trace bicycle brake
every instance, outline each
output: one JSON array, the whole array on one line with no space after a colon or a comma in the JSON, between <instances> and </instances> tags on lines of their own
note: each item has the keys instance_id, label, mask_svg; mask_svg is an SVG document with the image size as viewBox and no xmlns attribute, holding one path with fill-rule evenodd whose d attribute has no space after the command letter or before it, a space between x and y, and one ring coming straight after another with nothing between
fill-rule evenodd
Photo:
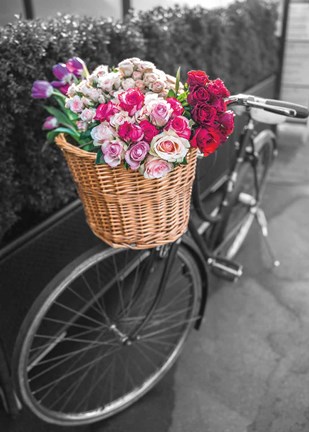
<instances>
[{"instance_id":1,"label":"bicycle brake","mask_svg":"<svg viewBox=\"0 0 309 432\"><path fill-rule=\"evenodd\" d=\"M223 257L217 257L213 258L209 258L207 262L211 269L212 273L219 277L229 281L236 281L240 277L241 277L243 272L243 268L240 264Z\"/></svg>"}]
</instances>

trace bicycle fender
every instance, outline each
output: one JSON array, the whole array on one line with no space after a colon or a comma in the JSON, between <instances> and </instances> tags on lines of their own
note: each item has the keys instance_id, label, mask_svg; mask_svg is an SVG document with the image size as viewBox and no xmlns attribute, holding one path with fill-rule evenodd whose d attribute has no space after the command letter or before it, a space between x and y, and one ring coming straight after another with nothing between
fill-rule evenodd
<instances>
[{"instance_id":1,"label":"bicycle fender","mask_svg":"<svg viewBox=\"0 0 309 432\"><path fill-rule=\"evenodd\" d=\"M274 149L276 149L276 136L274 132L272 130L268 129L263 129L258 135L254 137L253 142L254 140L254 147L256 152L259 152L260 149L265 142L273 141L274 145Z\"/></svg>"},{"instance_id":2,"label":"bicycle fender","mask_svg":"<svg viewBox=\"0 0 309 432\"><path fill-rule=\"evenodd\" d=\"M199 329L202 323L205 312L208 296L208 273L205 261L193 239L186 235L182 239L182 244L189 252L193 257L198 267L200 273L202 285L201 286L201 297L199 309L199 317L194 324L194 328L197 330Z\"/></svg>"}]
</instances>

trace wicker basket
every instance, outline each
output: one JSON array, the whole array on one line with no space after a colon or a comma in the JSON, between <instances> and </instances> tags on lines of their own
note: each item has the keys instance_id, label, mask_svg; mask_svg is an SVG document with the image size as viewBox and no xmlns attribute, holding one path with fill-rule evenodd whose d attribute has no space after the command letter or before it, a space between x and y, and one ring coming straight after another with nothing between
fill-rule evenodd
<instances>
[{"instance_id":1,"label":"wicker basket","mask_svg":"<svg viewBox=\"0 0 309 432\"><path fill-rule=\"evenodd\" d=\"M88 224L95 235L113 247L127 247L135 249L146 249L169 243L178 239L186 230L189 218L192 186L195 175L196 161L196 149L190 149L187 158L189 164L178 167L161 179L145 179L140 173L130 170L126 170L123 165L112 169L107 165L95 165L95 154L80 149L68 143L62 133L56 137L56 143L63 152L78 190L79 196L83 204Z\"/></svg>"}]
</instances>

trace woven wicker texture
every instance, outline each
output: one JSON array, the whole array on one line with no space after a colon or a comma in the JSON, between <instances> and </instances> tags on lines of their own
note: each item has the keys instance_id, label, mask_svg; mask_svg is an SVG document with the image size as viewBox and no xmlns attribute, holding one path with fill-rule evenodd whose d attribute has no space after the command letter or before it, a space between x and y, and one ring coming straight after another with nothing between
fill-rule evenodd
<instances>
[{"instance_id":1,"label":"woven wicker texture","mask_svg":"<svg viewBox=\"0 0 309 432\"><path fill-rule=\"evenodd\" d=\"M88 224L95 235L113 247L127 247L135 249L147 249L175 241L186 231L190 212L190 201L196 165L196 150L191 148L187 156L188 164L178 167L161 179L146 179L138 172L127 170L122 166L112 168L105 164L101 165L95 165L95 154L80 149L68 143L62 133L56 137L56 143L63 152L71 172L84 208Z\"/></svg>"}]
</instances>

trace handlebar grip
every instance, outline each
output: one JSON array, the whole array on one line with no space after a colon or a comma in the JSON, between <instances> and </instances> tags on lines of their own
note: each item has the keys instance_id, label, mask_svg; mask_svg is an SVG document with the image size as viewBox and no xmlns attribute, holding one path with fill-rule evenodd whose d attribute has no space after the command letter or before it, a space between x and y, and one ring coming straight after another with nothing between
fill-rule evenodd
<instances>
[{"instance_id":1,"label":"handlebar grip","mask_svg":"<svg viewBox=\"0 0 309 432\"><path fill-rule=\"evenodd\" d=\"M309 114L309 113L308 109L304 106L292 103L282 101L278 100L269 99L265 99L265 104L289 109L294 110L296 114L293 116L296 118L307 118Z\"/></svg>"}]
</instances>

